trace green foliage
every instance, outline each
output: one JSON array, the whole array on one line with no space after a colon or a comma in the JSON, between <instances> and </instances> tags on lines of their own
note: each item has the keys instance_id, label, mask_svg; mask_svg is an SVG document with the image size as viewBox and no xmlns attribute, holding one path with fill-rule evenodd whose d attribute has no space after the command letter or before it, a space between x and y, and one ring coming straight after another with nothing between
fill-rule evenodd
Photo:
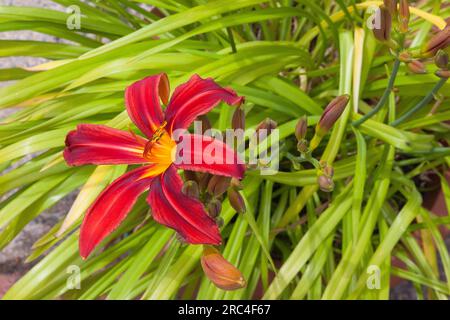
<instances>
[{"instance_id":1,"label":"green foliage","mask_svg":"<svg viewBox=\"0 0 450 320\"><path fill-rule=\"evenodd\" d=\"M0 248L4 248L31 220L85 183L96 172L93 167L68 168L61 158L65 135L79 123L96 123L126 129L130 123L124 108L123 94L126 86L147 75L166 71L173 88L197 73L231 87L246 98L246 126L251 129L268 117L277 121L281 144L280 171L273 175L262 175L257 171L248 171L243 183L247 213L238 216L225 198L222 209L224 245L221 251L226 259L239 268L247 281L247 288L229 292L214 287L204 275L199 262L203 247L181 245L174 239L172 231L147 218L148 206L142 197L126 220L89 259L83 261L78 254L78 229L81 219L76 215L75 224L57 237L62 221L36 242L28 261L43 258L5 294L4 299L92 299L104 297L111 299L252 299L389 299L389 277L397 276L412 282L417 290L417 296L430 298L445 299L450 295L450 259L438 227L450 225L448 217L438 217L422 207L421 174L445 170L450 165L449 132L446 122L450 120L449 82L440 90L439 107L431 112L433 102L396 127L388 125L420 101L439 80L433 74L411 75L402 64L387 103L377 115L355 129L351 124L374 106L386 87L393 58L389 50L375 41L363 18L367 4L353 1L230 0L149 0L71 1L59 0L62 6L79 5L82 14L80 30L68 30L66 21L70 14L41 8L0 7L0 31L32 30L69 40L69 44L0 40L0 56L31 56L52 59L44 65L26 70L17 68L1 70L0 81L19 80L0 89L0 108L19 107L16 112L3 119L0 128L0 169L14 168L0 176L0 195L15 191L0 203ZM329 195L318 190L316 169L306 166L298 170L288 156L296 152L294 131L297 119L306 114L311 132L326 105L334 96L351 93L350 105L313 154L334 167L335 190ZM409 36L417 48L427 40L431 22L420 18L411 23ZM89 203L124 168L106 168L97 188L83 193ZM437 1L421 1L419 10L435 13L430 20L438 24L450 16L449 8L438 11ZM225 106L210 113L214 126L223 129L230 126L231 110ZM371 290L367 288L368 268L373 265L381 269L381 290ZM80 266L81 289L72 289L66 285L71 265ZM437 274L435 257L426 253L435 250L442 261L446 282ZM413 235L415 229L428 234L430 241L419 243ZM440 177L447 204L450 208L450 191L445 179ZM392 257L404 261L404 267L391 265ZM87 208L78 201L76 211L82 213ZM36 156L26 163L20 159L31 154ZM141 4L156 6L157 10L145 8Z\"/></svg>"}]
</instances>

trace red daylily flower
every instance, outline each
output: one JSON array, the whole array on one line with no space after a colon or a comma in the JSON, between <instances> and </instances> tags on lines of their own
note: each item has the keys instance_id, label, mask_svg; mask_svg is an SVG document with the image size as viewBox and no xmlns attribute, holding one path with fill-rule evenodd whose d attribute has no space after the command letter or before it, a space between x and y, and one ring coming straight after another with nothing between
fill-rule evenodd
<instances>
[{"instance_id":1,"label":"red daylily flower","mask_svg":"<svg viewBox=\"0 0 450 320\"><path fill-rule=\"evenodd\" d=\"M178 145L172 138L172 134L175 129L186 129L199 116L205 114L222 101L230 105L240 105L243 100L233 90L221 87L211 79L203 79L195 75L186 83L176 88L169 101L169 83L166 74L162 73L136 82L126 89L125 98L127 111L131 119L147 138L101 125L81 124L67 135L64 156L67 163L72 166L91 164L100 165L123 164L145 164L121 176L102 192L88 210L81 226L79 246L81 257L86 258L100 242L114 230L127 216L140 194L149 190L147 200L152 208L152 217L158 222L177 231L187 243L217 245L221 243L221 237L217 224L207 213L199 200L187 196L181 191L183 182L176 169L199 171L242 179L245 169L244 165L238 163L236 152L224 143L207 136L192 134L183 134L183 140L201 148L183 151L183 158L192 158L206 148L223 151L211 156L220 159L207 159L201 162L183 163L174 162L173 151ZM161 107L160 100L167 106L164 113ZM231 164L223 159L235 159Z\"/></svg>"}]
</instances>

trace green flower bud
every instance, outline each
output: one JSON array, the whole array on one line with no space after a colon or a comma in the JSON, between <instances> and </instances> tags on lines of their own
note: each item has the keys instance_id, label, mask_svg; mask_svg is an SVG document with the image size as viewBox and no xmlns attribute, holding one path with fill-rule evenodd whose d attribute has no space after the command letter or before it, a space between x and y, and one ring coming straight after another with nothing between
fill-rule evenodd
<instances>
[{"instance_id":1,"label":"green flower bud","mask_svg":"<svg viewBox=\"0 0 450 320\"><path fill-rule=\"evenodd\" d=\"M300 140L297 144L297 150L302 153L307 153L309 149L308 146L308 142L304 139Z\"/></svg>"}]
</instances>

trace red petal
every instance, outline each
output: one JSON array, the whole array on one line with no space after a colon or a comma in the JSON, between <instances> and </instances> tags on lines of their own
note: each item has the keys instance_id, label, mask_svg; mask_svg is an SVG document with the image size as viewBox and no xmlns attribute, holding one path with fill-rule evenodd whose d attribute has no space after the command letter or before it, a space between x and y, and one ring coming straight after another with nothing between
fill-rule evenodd
<instances>
[{"instance_id":1,"label":"red petal","mask_svg":"<svg viewBox=\"0 0 450 320\"><path fill-rule=\"evenodd\" d=\"M206 212L202 204L197 200L187 196L181 192L183 182L173 166L170 166L159 178L155 178L152 182L147 200L152 208L152 214L155 221L174 229L184 238L186 242L193 244L206 244L219 245L221 242L220 232L215 222Z\"/></svg>"},{"instance_id":2,"label":"red petal","mask_svg":"<svg viewBox=\"0 0 450 320\"><path fill-rule=\"evenodd\" d=\"M186 128L199 116L205 114L222 101L230 105L238 105L242 103L244 97L239 97L233 90L221 87L210 78L206 79L202 79L197 75L193 75L189 81L176 88L172 96L166 111L166 119L168 123L168 127L170 132L175 129L182 128Z\"/></svg>"},{"instance_id":3,"label":"red petal","mask_svg":"<svg viewBox=\"0 0 450 320\"><path fill-rule=\"evenodd\" d=\"M127 215L132 208L140 194L148 189L153 178L163 170L158 166L144 166L131 171L121 176L105 189L88 210L84 219L81 227L79 243L80 255L85 259L101 241L117 228Z\"/></svg>"},{"instance_id":4,"label":"red petal","mask_svg":"<svg viewBox=\"0 0 450 320\"><path fill-rule=\"evenodd\" d=\"M76 130L69 132L66 138L66 147L63 154L66 161L69 165L74 166L89 164L103 165L106 164L136 164L145 163L146 161L143 157L143 153L147 140L141 137L132 134L128 132L115 129L101 125L82 124L77 126Z\"/></svg>"},{"instance_id":5,"label":"red petal","mask_svg":"<svg viewBox=\"0 0 450 320\"><path fill-rule=\"evenodd\" d=\"M208 136L192 134L184 134L178 144L174 162L179 169L207 172L212 174L235 177L235 178L242 179L245 171L245 166L241 160L238 157L235 151L226 144L221 141Z\"/></svg>"},{"instance_id":6,"label":"red petal","mask_svg":"<svg viewBox=\"0 0 450 320\"><path fill-rule=\"evenodd\" d=\"M164 118L160 103L160 97L164 104L167 104L170 90L167 76L164 72L160 74L148 77L134 83L127 88L125 94L125 101L127 110L130 117L136 125L146 136L151 137L153 133L163 122Z\"/></svg>"}]
</instances>

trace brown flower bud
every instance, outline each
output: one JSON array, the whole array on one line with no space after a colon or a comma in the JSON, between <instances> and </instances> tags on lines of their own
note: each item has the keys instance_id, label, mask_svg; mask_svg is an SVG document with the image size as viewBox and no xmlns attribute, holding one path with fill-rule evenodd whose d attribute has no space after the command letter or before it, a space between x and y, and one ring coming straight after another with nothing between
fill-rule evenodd
<instances>
[{"instance_id":1,"label":"brown flower bud","mask_svg":"<svg viewBox=\"0 0 450 320\"><path fill-rule=\"evenodd\" d=\"M316 132L319 132L323 135L327 133L343 113L349 101L350 96L346 94L337 97L330 102L325 109L316 127Z\"/></svg>"},{"instance_id":2,"label":"brown flower bud","mask_svg":"<svg viewBox=\"0 0 450 320\"><path fill-rule=\"evenodd\" d=\"M182 192L186 195L193 198L198 199L200 194L199 189L198 183L192 180L189 180L184 183L182 188Z\"/></svg>"},{"instance_id":3,"label":"brown flower bud","mask_svg":"<svg viewBox=\"0 0 450 320\"><path fill-rule=\"evenodd\" d=\"M207 205L207 211L210 217L215 218L216 218L219 216L222 209L222 205L220 201L216 199L212 199Z\"/></svg>"},{"instance_id":4,"label":"brown flower bud","mask_svg":"<svg viewBox=\"0 0 450 320\"><path fill-rule=\"evenodd\" d=\"M450 70L437 70L435 73L435 75L441 78L445 78L446 79L450 78Z\"/></svg>"},{"instance_id":5,"label":"brown flower bud","mask_svg":"<svg viewBox=\"0 0 450 320\"><path fill-rule=\"evenodd\" d=\"M302 116L297 123L295 129L295 135L298 141L299 141L305 138L306 137L307 129L307 118L306 116Z\"/></svg>"},{"instance_id":6,"label":"brown flower bud","mask_svg":"<svg viewBox=\"0 0 450 320\"><path fill-rule=\"evenodd\" d=\"M271 119L269 118L267 118L261 122L255 129L257 133L262 130L267 130L268 134L269 134L277 127L277 123Z\"/></svg>"},{"instance_id":7,"label":"brown flower bud","mask_svg":"<svg viewBox=\"0 0 450 320\"><path fill-rule=\"evenodd\" d=\"M449 58L448 54L444 51L442 50L440 50L436 53L435 58L435 63L438 68L446 70L448 68Z\"/></svg>"},{"instance_id":8,"label":"brown flower bud","mask_svg":"<svg viewBox=\"0 0 450 320\"><path fill-rule=\"evenodd\" d=\"M201 259L201 265L206 276L219 288L225 290L235 290L243 288L246 286L246 282L243 277L240 271L229 262L222 256L218 250L213 247L209 246L205 246L203 252Z\"/></svg>"},{"instance_id":9,"label":"brown flower bud","mask_svg":"<svg viewBox=\"0 0 450 320\"><path fill-rule=\"evenodd\" d=\"M232 120L232 128L235 130L240 129L244 130L245 128L245 113L242 107L237 107L233 115Z\"/></svg>"},{"instance_id":10,"label":"brown flower bud","mask_svg":"<svg viewBox=\"0 0 450 320\"><path fill-rule=\"evenodd\" d=\"M217 197L223 194L228 188L230 184L231 178L229 177L214 175L209 181L207 188L208 193L212 195Z\"/></svg>"},{"instance_id":11,"label":"brown flower bud","mask_svg":"<svg viewBox=\"0 0 450 320\"><path fill-rule=\"evenodd\" d=\"M406 64L408 68L412 73L421 74L427 73L427 71L425 65L421 61L417 60L414 60Z\"/></svg>"},{"instance_id":12,"label":"brown flower bud","mask_svg":"<svg viewBox=\"0 0 450 320\"><path fill-rule=\"evenodd\" d=\"M321 140L343 113L351 96L347 95L343 95L337 97L330 102L325 109L315 128L315 134L310 142L309 146L309 150L314 150L319 144Z\"/></svg>"},{"instance_id":13,"label":"brown flower bud","mask_svg":"<svg viewBox=\"0 0 450 320\"><path fill-rule=\"evenodd\" d=\"M190 180L194 181L199 182L199 177L195 171L186 170L185 169L184 174L185 181L189 181Z\"/></svg>"},{"instance_id":14,"label":"brown flower bud","mask_svg":"<svg viewBox=\"0 0 450 320\"><path fill-rule=\"evenodd\" d=\"M397 0L384 0L384 5L387 9L391 15L391 16L395 16L397 12Z\"/></svg>"},{"instance_id":15,"label":"brown flower bud","mask_svg":"<svg viewBox=\"0 0 450 320\"><path fill-rule=\"evenodd\" d=\"M212 175L208 173L200 173L199 176L199 189L203 192L206 190L210 180L212 177Z\"/></svg>"},{"instance_id":16,"label":"brown flower bud","mask_svg":"<svg viewBox=\"0 0 450 320\"><path fill-rule=\"evenodd\" d=\"M430 57L436 54L437 51L441 49L445 49L449 44L450 46L450 25L447 25L444 29L435 34L422 48L421 51L422 55L427 56L425 57Z\"/></svg>"},{"instance_id":17,"label":"brown flower bud","mask_svg":"<svg viewBox=\"0 0 450 320\"><path fill-rule=\"evenodd\" d=\"M329 177L325 175L320 175L317 180L317 182L319 186L320 189L325 192L329 192L333 191L334 187L334 183L331 177Z\"/></svg>"},{"instance_id":18,"label":"brown flower bud","mask_svg":"<svg viewBox=\"0 0 450 320\"><path fill-rule=\"evenodd\" d=\"M399 11L399 16L398 14L399 20L399 31L405 34L408 30L408 26L410 18L410 13L408 0L400 0Z\"/></svg>"},{"instance_id":19,"label":"brown flower bud","mask_svg":"<svg viewBox=\"0 0 450 320\"><path fill-rule=\"evenodd\" d=\"M242 196L236 189L232 188L231 187L228 191L228 196L230 204L236 211L237 212L242 214L246 212L246 208L244 200Z\"/></svg>"},{"instance_id":20,"label":"brown flower bud","mask_svg":"<svg viewBox=\"0 0 450 320\"><path fill-rule=\"evenodd\" d=\"M390 37L392 25L392 17L387 8L383 6L381 6L377 12L377 22L380 22L375 25L373 29L373 33L376 39L383 42L390 40Z\"/></svg>"}]
</instances>

